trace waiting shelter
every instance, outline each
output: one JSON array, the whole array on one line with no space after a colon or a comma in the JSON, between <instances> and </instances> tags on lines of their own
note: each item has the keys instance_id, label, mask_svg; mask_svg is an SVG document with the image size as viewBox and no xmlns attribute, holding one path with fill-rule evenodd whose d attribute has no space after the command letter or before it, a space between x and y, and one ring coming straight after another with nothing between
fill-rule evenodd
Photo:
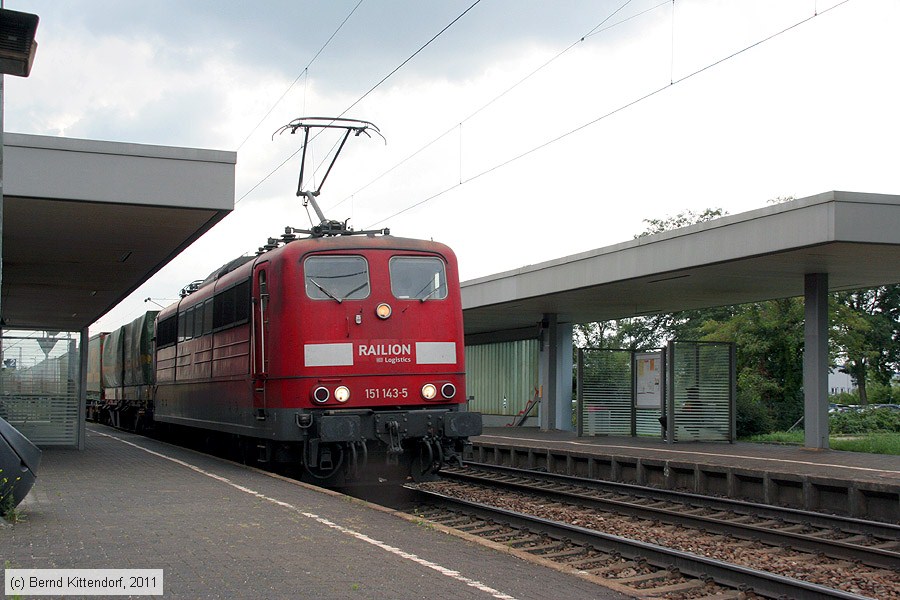
<instances>
[{"instance_id":1,"label":"waiting shelter","mask_svg":"<svg viewBox=\"0 0 900 600\"><path fill-rule=\"evenodd\" d=\"M235 152L4 133L3 140L3 193L2 284L0 354L0 414L36 444L83 447L88 328L234 209Z\"/></svg>"},{"instance_id":2,"label":"waiting shelter","mask_svg":"<svg viewBox=\"0 0 900 600\"><path fill-rule=\"evenodd\" d=\"M733 343L672 341L662 350L640 351L601 349L578 349L577 380L576 430L580 436L606 435L659 437L668 442L700 441L735 442L735 347Z\"/></svg>"}]
</instances>

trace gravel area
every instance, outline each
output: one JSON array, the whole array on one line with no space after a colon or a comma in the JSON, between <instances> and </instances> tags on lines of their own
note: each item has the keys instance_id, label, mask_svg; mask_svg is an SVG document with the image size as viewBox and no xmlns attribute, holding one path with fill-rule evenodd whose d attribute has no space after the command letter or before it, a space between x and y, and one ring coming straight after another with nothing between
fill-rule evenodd
<instances>
[{"instance_id":1,"label":"gravel area","mask_svg":"<svg viewBox=\"0 0 900 600\"><path fill-rule=\"evenodd\" d=\"M446 495L510 510L680 550L789 577L880 600L900 600L900 573L865 566L793 550L767 546L757 542L731 539L725 536L608 513L602 513L517 492L503 491L487 487L446 481L421 484L419 487Z\"/></svg>"}]
</instances>

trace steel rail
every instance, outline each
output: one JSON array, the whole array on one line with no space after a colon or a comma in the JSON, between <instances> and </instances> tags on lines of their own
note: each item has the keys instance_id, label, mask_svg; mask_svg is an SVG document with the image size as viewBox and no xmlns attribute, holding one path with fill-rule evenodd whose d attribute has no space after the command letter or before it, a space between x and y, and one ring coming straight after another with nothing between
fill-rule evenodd
<instances>
[{"instance_id":1,"label":"steel rail","mask_svg":"<svg viewBox=\"0 0 900 600\"><path fill-rule=\"evenodd\" d=\"M709 577L721 585L741 589L751 588L754 593L771 598L790 598L798 600L868 600L867 596L862 596L766 572L652 544L528 515L448 496L434 492L415 489L425 500L488 520L520 529L538 530L556 539L567 539L573 542L608 552L615 552L629 559L644 559L650 564L663 569L674 568L687 575L700 578Z\"/></svg>"}]
</instances>

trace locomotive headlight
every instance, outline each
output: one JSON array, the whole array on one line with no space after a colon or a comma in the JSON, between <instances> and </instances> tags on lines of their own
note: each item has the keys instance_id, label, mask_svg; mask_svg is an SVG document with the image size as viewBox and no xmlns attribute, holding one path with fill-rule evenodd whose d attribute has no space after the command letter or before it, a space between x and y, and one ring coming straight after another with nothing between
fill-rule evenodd
<instances>
[{"instance_id":1,"label":"locomotive headlight","mask_svg":"<svg viewBox=\"0 0 900 600\"><path fill-rule=\"evenodd\" d=\"M330 393L328 389L322 386L321 386L314 389L313 393L313 397L314 401L321 404L327 402L330 396Z\"/></svg>"},{"instance_id":2,"label":"locomotive headlight","mask_svg":"<svg viewBox=\"0 0 900 600\"><path fill-rule=\"evenodd\" d=\"M441 390L441 394L444 398L449 399L453 398L456 393L456 386L449 382L442 385Z\"/></svg>"},{"instance_id":3,"label":"locomotive headlight","mask_svg":"<svg viewBox=\"0 0 900 600\"><path fill-rule=\"evenodd\" d=\"M421 390L422 395L424 399L429 400L434 399L437 394L437 389L434 384L428 383L423 386Z\"/></svg>"},{"instance_id":4,"label":"locomotive headlight","mask_svg":"<svg viewBox=\"0 0 900 600\"><path fill-rule=\"evenodd\" d=\"M382 319L386 319L390 317L392 313L392 309L390 305L386 303L380 303L376 308L376 315Z\"/></svg>"},{"instance_id":5,"label":"locomotive headlight","mask_svg":"<svg viewBox=\"0 0 900 600\"><path fill-rule=\"evenodd\" d=\"M336 401L343 403L348 401L350 397L350 390L345 386L340 386L335 389L334 396Z\"/></svg>"}]
</instances>

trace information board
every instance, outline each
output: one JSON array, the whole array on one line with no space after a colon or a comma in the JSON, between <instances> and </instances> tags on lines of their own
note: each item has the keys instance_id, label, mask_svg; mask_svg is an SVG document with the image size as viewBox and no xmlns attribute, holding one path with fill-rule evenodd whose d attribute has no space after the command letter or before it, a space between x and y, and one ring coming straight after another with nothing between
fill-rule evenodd
<instances>
[{"instance_id":1,"label":"information board","mask_svg":"<svg viewBox=\"0 0 900 600\"><path fill-rule=\"evenodd\" d=\"M639 409L662 409L662 397L661 374L662 352L654 352L652 353L638 353L634 355L636 379L635 398L635 407Z\"/></svg>"}]
</instances>

